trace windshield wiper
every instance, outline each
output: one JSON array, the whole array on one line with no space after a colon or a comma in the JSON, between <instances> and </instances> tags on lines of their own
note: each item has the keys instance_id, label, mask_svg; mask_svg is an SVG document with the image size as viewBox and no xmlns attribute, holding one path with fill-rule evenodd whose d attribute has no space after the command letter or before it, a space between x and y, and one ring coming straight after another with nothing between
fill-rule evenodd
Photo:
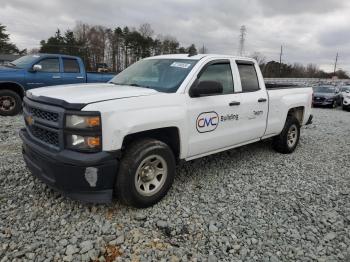
<instances>
[{"instance_id":1,"label":"windshield wiper","mask_svg":"<svg viewBox=\"0 0 350 262\"><path fill-rule=\"evenodd\" d=\"M131 86L144 88L153 89L155 89L149 86L141 85L134 83L130 84L127 85Z\"/></svg>"},{"instance_id":2,"label":"windshield wiper","mask_svg":"<svg viewBox=\"0 0 350 262\"><path fill-rule=\"evenodd\" d=\"M128 86L139 87L144 88L157 90L154 88L149 86L141 85L140 85L136 83L127 84L126 82L125 84L119 83L111 82L112 84L117 85L124 85Z\"/></svg>"}]
</instances>

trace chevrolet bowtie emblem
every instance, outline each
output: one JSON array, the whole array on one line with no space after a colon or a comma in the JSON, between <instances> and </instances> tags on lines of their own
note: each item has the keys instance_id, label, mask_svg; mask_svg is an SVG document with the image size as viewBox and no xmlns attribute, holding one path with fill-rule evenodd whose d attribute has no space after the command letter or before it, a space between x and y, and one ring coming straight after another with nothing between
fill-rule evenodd
<instances>
[{"instance_id":1,"label":"chevrolet bowtie emblem","mask_svg":"<svg viewBox=\"0 0 350 262\"><path fill-rule=\"evenodd\" d=\"M27 116L26 119L27 123L29 126L33 125L34 121L33 117L31 116Z\"/></svg>"}]
</instances>

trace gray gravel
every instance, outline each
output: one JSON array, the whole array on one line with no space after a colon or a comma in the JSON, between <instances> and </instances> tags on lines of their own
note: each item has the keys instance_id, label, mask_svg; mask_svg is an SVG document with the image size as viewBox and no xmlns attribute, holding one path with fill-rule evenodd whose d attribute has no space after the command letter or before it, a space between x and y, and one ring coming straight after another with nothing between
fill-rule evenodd
<instances>
[{"instance_id":1,"label":"gray gravel","mask_svg":"<svg viewBox=\"0 0 350 262\"><path fill-rule=\"evenodd\" d=\"M326 261L350 261L350 112L327 109L314 109L315 123L303 129L301 143L293 155L282 155L274 152L267 141L179 165L174 186L163 201L151 208L140 210L123 206L117 200L110 205L84 205L62 197L31 176L25 167L21 155L21 144L17 134L22 124L21 117L0 117L0 261L114 261L155 261Z\"/></svg>"}]
</instances>

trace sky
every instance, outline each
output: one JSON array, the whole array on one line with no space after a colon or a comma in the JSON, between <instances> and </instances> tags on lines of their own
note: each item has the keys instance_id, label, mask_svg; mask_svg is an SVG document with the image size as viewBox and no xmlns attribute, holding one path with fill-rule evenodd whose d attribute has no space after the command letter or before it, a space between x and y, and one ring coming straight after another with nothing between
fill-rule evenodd
<instances>
[{"instance_id":1,"label":"sky","mask_svg":"<svg viewBox=\"0 0 350 262\"><path fill-rule=\"evenodd\" d=\"M333 71L336 53L339 53L338 69L342 69L350 73L350 1L346 0L211 0L146 0L142 1L130 0L30 0L0 0L0 23L6 25L12 41L20 48L38 48L40 40L47 39L59 28L63 31L74 28L77 21L95 25L102 25L108 27L126 26L138 28L140 24L147 23L151 24L155 34L172 35L184 46L188 46L193 42L198 47L205 46L210 53L238 55L239 45L239 30L242 25L246 25L245 56L257 51L269 60L279 60L281 44L283 48L282 60L287 63L318 64L322 70Z\"/></svg>"}]
</instances>

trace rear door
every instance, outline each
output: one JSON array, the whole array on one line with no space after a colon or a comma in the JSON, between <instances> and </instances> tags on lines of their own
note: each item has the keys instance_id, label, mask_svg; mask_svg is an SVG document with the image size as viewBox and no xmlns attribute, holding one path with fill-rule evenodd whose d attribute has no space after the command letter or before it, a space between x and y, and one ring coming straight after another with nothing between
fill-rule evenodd
<instances>
[{"instance_id":1,"label":"rear door","mask_svg":"<svg viewBox=\"0 0 350 262\"><path fill-rule=\"evenodd\" d=\"M45 86L58 85L62 84L61 78L60 65L59 57L51 57L47 58L44 58L40 60L35 64L37 65L41 65L41 70L39 71L28 72L26 76L26 81L29 88L34 88L41 87Z\"/></svg>"},{"instance_id":2,"label":"rear door","mask_svg":"<svg viewBox=\"0 0 350 262\"><path fill-rule=\"evenodd\" d=\"M86 83L86 75L85 73L80 66L80 65L77 59L73 58L69 58L63 57L62 60L63 71L62 74L62 83L65 84L85 83Z\"/></svg>"},{"instance_id":3,"label":"rear door","mask_svg":"<svg viewBox=\"0 0 350 262\"><path fill-rule=\"evenodd\" d=\"M240 115L240 121L239 134L242 143L257 139L263 136L265 132L268 114L268 96L264 85L262 76L258 77L259 68L255 63L248 61L243 61L237 60L235 64L237 68L241 91L236 93L237 100L240 101L239 109Z\"/></svg>"}]
</instances>

